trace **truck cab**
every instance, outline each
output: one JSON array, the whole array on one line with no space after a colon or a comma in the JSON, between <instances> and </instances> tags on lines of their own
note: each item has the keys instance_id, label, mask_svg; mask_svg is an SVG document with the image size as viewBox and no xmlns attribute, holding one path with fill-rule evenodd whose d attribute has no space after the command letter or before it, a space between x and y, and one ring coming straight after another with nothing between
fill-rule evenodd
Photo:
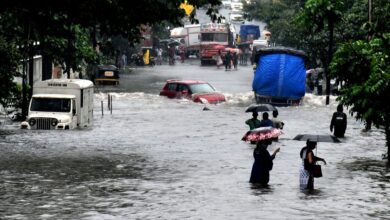
<instances>
[{"instance_id":1,"label":"truck cab","mask_svg":"<svg viewBox=\"0 0 390 220\"><path fill-rule=\"evenodd\" d=\"M34 85L33 94L30 101L27 119L21 123L21 129L30 129L49 130L53 129L64 130L77 128L88 127L92 125L93 118L93 84L90 80L74 79L53 79L39 82Z\"/></svg>"},{"instance_id":2,"label":"truck cab","mask_svg":"<svg viewBox=\"0 0 390 220\"><path fill-rule=\"evenodd\" d=\"M200 55L201 65L210 64L215 64L216 62L215 57L218 53L219 50L224 51L226 47L233 46L233 34L235 31L233 26L225 23L208 23L206 24L202 24L200 28L201 36L200 46L201 50L200 51Z\"/></svg>"}]
</instances>

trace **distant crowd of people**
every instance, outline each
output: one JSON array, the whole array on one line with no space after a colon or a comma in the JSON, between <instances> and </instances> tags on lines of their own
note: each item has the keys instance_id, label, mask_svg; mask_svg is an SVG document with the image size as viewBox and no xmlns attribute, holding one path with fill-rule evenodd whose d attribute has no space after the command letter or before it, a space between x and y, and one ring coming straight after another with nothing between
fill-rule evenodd
<instances>
[{"instance_id":1,"label":"distant crowd of people","mask_svg":"<svg viewBox=\"0 0 390 220\"><path fill-rule=\"evenodd\" d=\"M217 68L220 68L220 66L224 65L226 71L232 69L237 70L238 62L238 52L236 51L230 52L232 51L227 51L226 55L225 53L224 55L220 49L217 54L215 59L216 59Z\"/></svg>"}]
</instances>

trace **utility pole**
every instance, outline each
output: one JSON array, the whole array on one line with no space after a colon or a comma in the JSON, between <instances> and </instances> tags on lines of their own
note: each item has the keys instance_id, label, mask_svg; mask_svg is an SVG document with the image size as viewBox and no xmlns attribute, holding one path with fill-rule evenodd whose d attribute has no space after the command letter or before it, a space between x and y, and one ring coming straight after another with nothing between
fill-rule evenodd
<instances>
[{"instance_id":1,"label":"utility pole","mask_svg":"<svg viewBox=\"0 0 390 220\"><path fill-rule=\"evenodd\" d=\"M329 19L328 20L329 37L328 50L328 58L325 70L326 78L326 105L329 105L330 101L330 79L329 66L332 60L333 52L333 47L334 29L334 22L331 18Z\"/></svg>"},{"instance_id":2,"label":"utility pole","mask_svg":"<svg viewBox=\"0 0 390 220\"><path fill-rule=\"evenodd\" d=\"M372 0L368 0L368 20L371 25L372 22Z\"/></svg>"},{"instance_id":3,"label":"utility pole","mask_svg":"<svg viewBox=\"0 0 390 220\"><path fill-rule=\"evenodd\" d=\"M27 106L27 60L23 60L23 65L22 82L22 120L25 120L27 116L28 113L26 112L28 111Z\"/></svg>"},{"instance_id":4,"label":"utility pole","mask_svg":"<svg viewBox=\"0 0 390 220\"><path fill-rule=\"evenodd\" d=\"M30 88L29 89L28 99L29 101L31 97L33 92L34 74L34 62L35 48L35 43L31 42L29 46L28 67L28 84Z\"/></svg>"}]
</instances>

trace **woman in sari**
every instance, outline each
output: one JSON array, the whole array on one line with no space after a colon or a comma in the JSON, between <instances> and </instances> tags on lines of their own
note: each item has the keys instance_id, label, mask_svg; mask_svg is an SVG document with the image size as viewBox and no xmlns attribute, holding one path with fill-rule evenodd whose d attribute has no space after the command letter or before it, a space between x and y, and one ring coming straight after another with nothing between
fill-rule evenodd
<instances>
[{"instance_id":1,"label":"woman in sari","mask_svg":"<svg viewBox=\"0 0 390 220\"><path fill-rule=\"evenodd\" d=\"M314 164L318 161L323 161L326 165L326 162L323 158L317 157L314 155L313 151L316 147L318 142L314 141L308 140L307 139L306 146L301 149L300 154L302 161L300 169L300 187L302 190L307 189L314 189L314 178L311 170Z\"/></svg>"}]
</instances>

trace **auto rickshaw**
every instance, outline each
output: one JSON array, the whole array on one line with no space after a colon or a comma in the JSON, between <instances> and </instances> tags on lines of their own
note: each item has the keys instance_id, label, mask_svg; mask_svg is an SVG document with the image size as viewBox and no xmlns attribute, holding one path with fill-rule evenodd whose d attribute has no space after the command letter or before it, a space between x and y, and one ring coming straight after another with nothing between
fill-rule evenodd
<instances>
[{"instance_id":1,"label":"auto rickshaw","mask_svg":"<svg viewBox=\"0 0 390 220\"><path fill-rule=\"evenodd\" d=\"M119 69L114 65L98 65L95 71L94 78L94 83L97 84L112 83L110 84L118 85L119 83Z\"/></svg>"}]
</instances>

